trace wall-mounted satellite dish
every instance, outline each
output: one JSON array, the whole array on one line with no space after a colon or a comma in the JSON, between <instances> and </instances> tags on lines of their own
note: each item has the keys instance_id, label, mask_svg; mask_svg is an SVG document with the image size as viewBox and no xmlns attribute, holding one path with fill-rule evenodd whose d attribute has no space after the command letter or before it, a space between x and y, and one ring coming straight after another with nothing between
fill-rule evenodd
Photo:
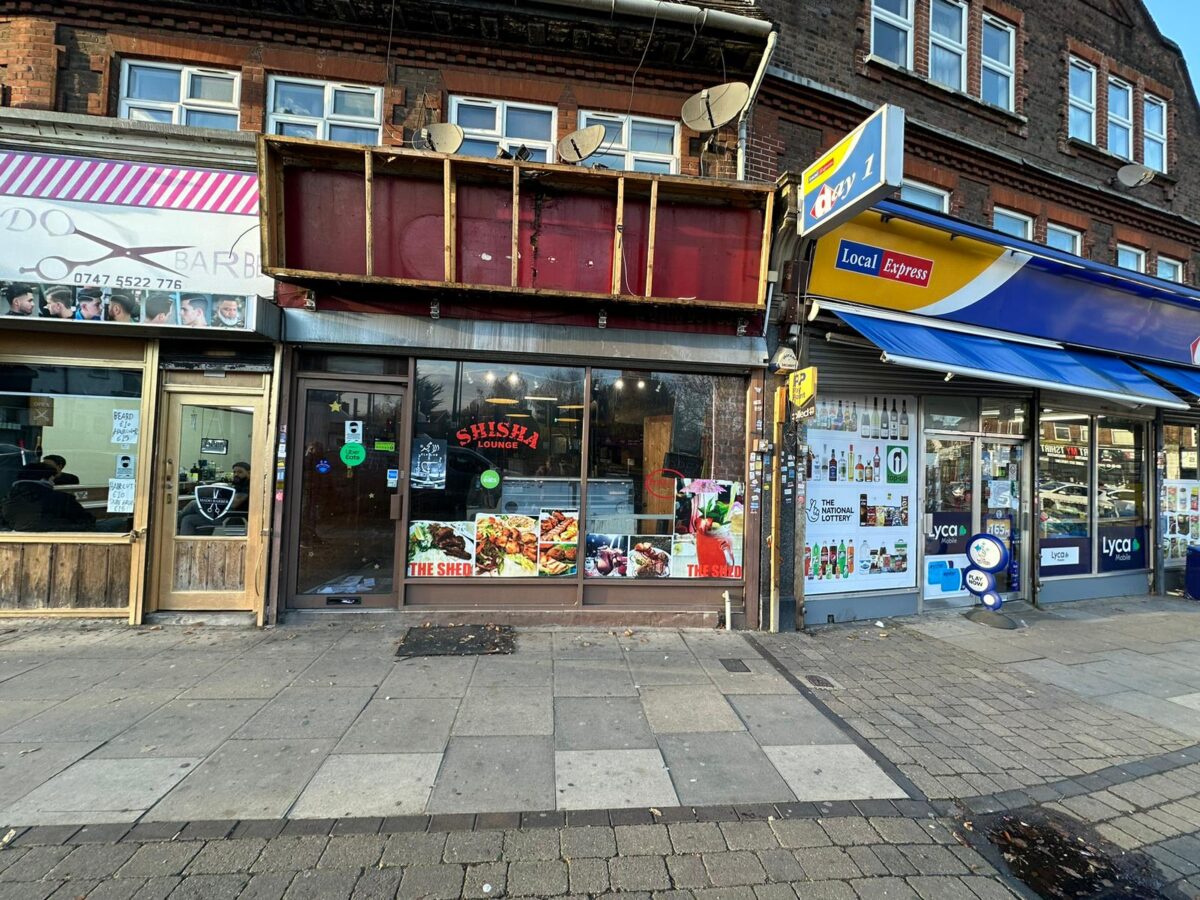
<instances>
[{"instance_id":1,"label":"wall-mounted satellite dish","mask_svg":"<svg viewBox=\"0 0 1200 900\"><path fill-rule=\"evenodd\" d=\"M1155 170L1141 164L1131 163L1121 167L1117 173L1117 180L1123 185L1130 188L1143 186L1151 182L1157 174Z\"/></svg>"},{"instance_id":2,"label":"wall-mounted satellite dish","mask_svg":"<svg viewBox=\"0 0 1200 900\"><path fill-rule=\"evenodd\" d=\"M447 154L455 153L461 146L465 137L463 129L458 125L451 123L435 123L419 129L414 133L412 142L414 147L419 150L424 150Z\"/></svg>"},{"instance_id":3,"label":"wall-mounted satellite dish","mask_svg":"<svg viewBox=\"0 0 1200 900\"><path fill-rule=\"evenodd\" d=\"M567 163L578 163L588 158L598 150L604 141L606 133L604 126L599 123L573 132L562 138L558 144L558 156L561 161Z\"/></svg>"},{"instance_id":4,"label":"wall-mounted satellite dish","mask_svg":"<svg viewBox=\"0 0 1200 900\"><path fill-rule=\"evenodd\" d=\"M750 98L750 87L744 82L732 82L705 89L694 95L684 102L681 112L681 119L688 128L699 133L706 133L715 131L735 118L744 110Z\"/></svg>"}]
</instances>

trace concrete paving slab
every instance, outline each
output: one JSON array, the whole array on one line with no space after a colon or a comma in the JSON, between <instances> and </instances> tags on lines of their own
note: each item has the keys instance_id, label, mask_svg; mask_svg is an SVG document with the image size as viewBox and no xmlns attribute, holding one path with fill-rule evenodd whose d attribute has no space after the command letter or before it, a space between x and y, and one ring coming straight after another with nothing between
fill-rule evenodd
<instances>
[{"instance_id":1,"label":"concrete paving slab","mask_svg":"<svg viewBox=\"0 0 1200 900\"><path fill-rule=\"evenodd\" d=\"M680 633L688 649L698 658L723 658L756 659L761 658L756 650L737 632L728 632L713 630L698 631L687 630Z\"/></svg>"},{"instance_id":2,"label":"concrete paving slab","mask_svg":"<svg viewBox=\"0 0 1200 900\"><path fill-rule=\"evenodd\" d=\"M1083 668L1084 664L1074 665L1065 665L1053 659L1039 659L1015 663L1012 668L1041 681L1069 690L1082 696L1091 697L1120 692L1125 689L1124 685L1096 672L1090 672Z\"/></svg>"},{"instance_id":3,"label":"concrete paving slab","mask_svg":"<svg viewBox=\"0 0 1200 900\"><path fill-rule=\"evenodd\" d=\"M36 788L0 814L0 819L13 824L35 823L39 824L111 822L135 821L148 808L195 770L200 759L166 758L131 760L81 760Z\"/></svg>"},{"instance_id":4,"label":"concrete paving slab","mask_svg":"<svg viewBox=\"0 0 1200 900\"><path fill-rule=\"evenodd\" d=\"M638 696L628 666L622 658L608 659L555 659L554 664L554 697L593 697Z\"/></svg>"},{"instance_id":5,"label":"concrete paving slab","mask_svg":"<svg viewBox=\"0 0 1200 900\"><path fill-rule=\"evenodd\" d=\"M442 760L440 753L381 754L334 754L327 757L302 793L289 813L292 818L382 817L420 814L424 812Z\"/></svg>"},{"instance_id":6,"label":"concrete paving slab","mask_svg":"<svg viewBox=\"0 0 1200 900\"><path fill-rule=\"evenodd\" d=\"M527 656L553 656L553 629L527 629L523 628L517 630L515 648L517 653Z\"/></svg>"},{"instance_id":7,"label":"concrete paving slab","mask_svg":"<svg viewBox=\"0 0 1200 900\"><path fill-rule=\"evenodd\" d=\"M4 681L21 674L47 662L46 656L39 657L35 654L21 656L14 654L10 654L9 648L4 646L5 655L0 658L0 681Z\"/></svg>"},{"instance_id":8,"label":"concrete paving slab","mask_svg":"<svg viewBox=\"0 0 1200 900\"><path fill-rule=\"evenodd\" d=\"M676 807L679 802L659 749L632 749L627 750L592 750L556 751L555 756L556 800L558 809L611 809L641 807Z\"/></svg>"},{"instance_id":9,"label":"concrete paving slab","mask_svg":"<svg viewBox=\"0 0 1200 900\"><path fill-rule=\"evenodd\" d=\"M726 694L795 694L794 687L764 659L748 659L742 660L750 672L729 672L718 659L707 658L700 661L702 667L720 691Z\"/></svg>"},{"instance_id":10,"label":"concrete paving slab","mask_svg":"<svg viewBox=\"0 0 1200 900\"><path fill-rule=\"evenodd\" d=\"M125 657L77 658L53 659L53 664L25 671L0 683L0 701L15 700L48 699L64 700L142 662L141 658Z\"/></svg>"},{"instance_id":11,"label":"concrete paving slab","mask_svg":"<svg viewBox=\"0 0 1200 900\"><path fill-rule=\"evenodd\" d=\"M9 728L42 712L59 702L55 700L2 700L0 704L0 741L4 740L1 733Z\"/></svg>"},{"instance_id":12,"label":"concrete paving slab","mask_svg":"<svg viewBox=\"0 0 1200 900\"><path fill-rule=\"evenodd\" d=\"M759 745L808 745L845 743L848 737L842 730L805 698L794 691L789 695L766 694L748 694L732 695L728 699Z\"/></svg>"},{"instance_id":13,"label":"concrete paving slab","mask_svg":"<svg viewBox=\"0 0 1200 900\"><path fill-rule=\"evenodd\" d=\"M818 746L766 747L763 750L800 801L879 799L899 799L908 797L859 747L852 744Z\"/></svg>"},{"instance_id":14,"label":"concrete paving slab","mask_svg":"<svg viewBox=\"0 0 1200 900\"><path fill-rule=\"evenodd\" d=\"M428 813L505 812L555 809L555 785L553 739L548 736L524 736L520 737L452 737L442 761L442 767L428 806Z\"/></svg>"},{"instance_id":15,"label":"concrete paving slab","mask_svg":"<svg viewBox=\"0 0 1200 900\"><path fill-rule=\"evenodd\" d=\"M634 682L639 686L672 685L711 685L711 680L699 662L690 652L686 651L628 651L626 655Z\"/></svg>"},{"instance_id":16,"label":"concrete paving slab","mask_svg":"<svg viewBox=\"0 0 1200 900\"><path fill-rule=\"evenodd\" d=\"M659 744L681 804L703 806L727 804L789 801L795 799L787 784L752 737L746 733L707 733L659 736Z\"/></svg>"},{"instance_id":17,"label":"concrete paving slab","mask_svg":"<svg viewBox=\"0 0 1200 900\"><path fill-rule=\"evenodd\" d=\"M164 705L136 724L107 742L93 754L94 758L184 757L204 757L211 753L263 706L265 700L200 700L178 699Z\"/></svg>"},{"instance_id":18,"label":"concrete paving slab","mask_svg":"<svg viewBox=\"0 0 1200 900\"><path fill-rule=\"evenodd\" d=\"M0 809L10 805L78 760L84 757L99 745L95 742L33 742L29 743L0 743Z\"/></svg>"},{"instance_id":19,"label":"concrete paving slab","mask_svg":"<svg viewBox=\"0 0 1200 900\"><path fill-rule=\"evenodd\" d=\"M330 688L306 686L288 687L266 703L234 736L240 739L271 738L340 738L362 711L375 689L368 687L340 687Z\"/></svg>"},{"instance_id":20,"label":"concrete paving slab","mask_svg":"<svg viewBox=\"0 0 1200 900\"><path fill-rule=\"evenodd\" d=\"M552 654L555 659L620 659L623 653L615 635L606 631L557 631L552 634Z\"/></svg>"},{"instance_id":21,"label":"concrete paving slab","mask_svg":"<svg viewBox=\"0 0 1200 900\"><path fill-rule=\"evenodd\" d=\"M654 686L641 688L641 697L647 720L653 732L660 735L676 733L743 731L745 727L725 698L716 688L710 686Z\"/></svg>"},{"instance_id":22,"label":"concrete paving slab","mask_svg":"<svg viewBox=\"0 0 1200 900\"><path fill-rule=\"evenodd\" d=\"M440 753L445 749L451 726L458 712L459 701L455 698L423 699L376 699L369 702L337 744L335 753L391 754Z\"/></svg>"},{"instance_id":23,"label":"concrete paving slab","mask_svg":"<svg viewBox=\"0 0 1200 900\"><path fill-rule=\"evenodd\" d=\"M287 686L306 668L315 660L314 656L237 657L218 669L186 692L183 696L195 699L224 699L269 698L274 696Z\"/></svg>"},{"instance_id":24,"label":"concrete paving slab","mask_svg":"<svg viewBox=\"0 0 1200 900\"><path fill-rule=\"evenodd\" d=\"M551 657L547 656L527 655L519 652L511 655L501 655L481 656L477 660L471 684L480 687L542 686L549 686L552 681L553 670Z\"/></svg>"},{"instance_id":25,"label":"concrete paving slab","mask_svg":"<svg viewBox=\"0 0 1200 900\"><path fill-rule=\"evenodd\" d=\"M1200 710L1193 710L1181 705L1137 691L1129 691L1095 698L1100 704L1128 712L1192 739L1200 739Z\"/></svg>"},{"instance_id":26,"label":"concrete paving slab","mask_svg":"<svg viewBox=\"0 0 1200 900\"><path fill-rule=\"evenodd\" d=\"M628 629L617 631L616 637L621 648L626 652L649 651L684 654L689 652L680 632L672 630L647 630Z\"/></svg>"},{"instance_id":27,"label":"concrete paving slab","mask_svg":"<svg viewBox=\"0 0 1200 900\"><path fill-rule=\"evenodd\" d=\"M332 740L230 740L206 759L188 778L150 809L146 820L175 821L277 818L286 813L335 744Z\"/></svg>"},{"instance_id":28,"label":"concrete paving slab","mask_svg":"<svg viewBox=\"0 0 1200 900\"><path fill-rule=\"evenodd\" d=\"M476 657L441 657L437 658L415 658L396 662L391 673L379 687L377 695L386 698L460 698L465 694L476 664Z\"/></svg>"},{"instance_id":29,"label":"concrete paving slab","mask_svg":"<svg viewBox=\"0 0 1200 900\"><path fill-rule=\"evenodd\" d=\"M104 741L116 736L170 700L173 694L143 689L131 685L121 690L97 688L83 692L12 727L4 733L4 739L11 741L49 740L62 741Z\"/></svg>"},{"instance_id":30,"label":"concrete paving slab","mask_svg":"<svg viewBox=\"0 0 1200 900\"><path fill-rule=\"evenodd\" d=\"M376 653L365 654L354 653L337 645L333 649L322 655L298 676L293 684L307 686L336 687L380 687L393 670L396 660L392 657Z\"/></svg>"},{"instance_id":31,"label":"concrete paving slab","mask_svg":"<svg viewBox=\"0 0 1200 900\"><path fill-rule=\"evenodd\" d=\"M553 702L549 686L493 687L477 686L473 683L460 705L451 733L457 736L534 735L551 735L553 731Z\"/></svg>"},{"instance_id":32,"label":"concrete paving slab","mask_svg":"<svg viewBox=\"0 0 1200 900\"><path fill-rule=\"evenodd\" d=\"M177 693L192 687L235 657L229 655L191 652L181 653L171 651L143 661L99 683L98 688L124 688L130 685L144 685L158 691L171 691Z\"/></svg>"},{"instance_id":33,"label":"concrete paving slab","mask_svg":"<svg viewBox=\"0 0 1200 900\"><path fill-rule=\"evenodd\" d=\"M639 698L609 698L555 698L554 703L554 724L555 746L557 750L657 749L657 743L646 719Z\"/></svg>"},{"instance_id":34,"label":"concrete paving slab","mask_svg":"<svg viewBox=\"0 0 1200 900\"><path fill-rule=\"evenodd\" d=\"M1170 702L1192 709L1200 711L1200 692L1168 698Z\"/></svg>"}]
</instances>

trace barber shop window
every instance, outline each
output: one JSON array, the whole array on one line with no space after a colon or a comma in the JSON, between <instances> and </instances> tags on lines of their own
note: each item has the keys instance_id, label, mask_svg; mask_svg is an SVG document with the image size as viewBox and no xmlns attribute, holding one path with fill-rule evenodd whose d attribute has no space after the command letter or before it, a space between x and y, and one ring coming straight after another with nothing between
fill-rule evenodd
<instances>
[{"instance_id":1,"label":"barber shop window","mask_svg":"<svg viewBox=\"0 0 1200 900\"><path fill-rule=\"evenodd\" d=\"M129 370L51 365L0 364L0 530L20 532L128 532L132 530L136 460L141 448L141 372Z\"/></svg>"},{"instance_id":2,"label":"barber shop window","mask_svg":"<svg viewBox=\"0 0 1200 900\"><path fill-rule=\"evenodd\" d=\"M743 548L746 397L744 380L737 377L596 368L592 375L588 468L586 577L699 578L741 578Z\"/></svg>"},{"instance_id":3,"label":"barber shop window","mask_svg":"<svg viewBox=\"0 0 1200 900\"><path fill-rule=\"evenodd\" d=\"M250 464L253 436L253 409L248 407L199 405L181 406L176 532L180 537L246 537L250 499Z\"/></svg>"},{"instance_id":4,"label":"barber shop window","mask_svg":"<svg viewBox=\"0 0 1200 900\"><path fill-rule=\"evenodd\" d=\"M577 571L584 402L584 370L580 368L516 364L497 359L491 362L418 361L414 400L415 417L409 477L410 513L408 568L410 577L463 576L527 577L574 576Z\"/></svg>"}]
</instances>

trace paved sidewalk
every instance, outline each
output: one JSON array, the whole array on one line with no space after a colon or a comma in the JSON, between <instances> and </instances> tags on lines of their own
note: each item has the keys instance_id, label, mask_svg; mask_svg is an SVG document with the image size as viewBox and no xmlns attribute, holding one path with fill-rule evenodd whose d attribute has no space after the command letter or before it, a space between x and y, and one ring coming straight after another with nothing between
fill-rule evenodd
<instances>
[{"instance_id":1,"label":"paved sidewalk","mask_svg":"<svg viewBox=\"0 0 1200 900\"><path fill-rule=\"evenodd\" d=\"M256 632L180 627L132 630L114 625L22 625L0 645L0 821L19 825L283 818L310 818L614 808L908 797L907 793L837 723L816 708L740 634L705 631L603 631L521 630L512 656L393 658L403 628L331 622Z\"/></svg>"}]
</instances>

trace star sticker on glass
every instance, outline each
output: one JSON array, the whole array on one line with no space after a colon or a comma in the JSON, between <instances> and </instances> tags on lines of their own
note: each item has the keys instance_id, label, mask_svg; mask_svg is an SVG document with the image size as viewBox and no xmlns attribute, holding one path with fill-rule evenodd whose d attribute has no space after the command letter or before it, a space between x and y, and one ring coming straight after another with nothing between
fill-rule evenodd
<instances>
[{"instance_id":1,"label":"star sticker on glass","mask_svg":"<svg viewBox=\"0 0 1200 900\"><path fill-rule=\"evenodd\" d=\"M329 404L329 408L331 412L339 412L344 411L340 400L334 400Z\"/></svg>"},{"instance_id":2,"label":"star sticker on glass","mask_svg":"<svg viewBox=\"0 0 1200 900\"><path fill-rule=\"evenodd\" d=\"M375 493L373 492L369 492L368 497L370 499L374 499L375 497Z\"/></svg>"}]
</instances>

